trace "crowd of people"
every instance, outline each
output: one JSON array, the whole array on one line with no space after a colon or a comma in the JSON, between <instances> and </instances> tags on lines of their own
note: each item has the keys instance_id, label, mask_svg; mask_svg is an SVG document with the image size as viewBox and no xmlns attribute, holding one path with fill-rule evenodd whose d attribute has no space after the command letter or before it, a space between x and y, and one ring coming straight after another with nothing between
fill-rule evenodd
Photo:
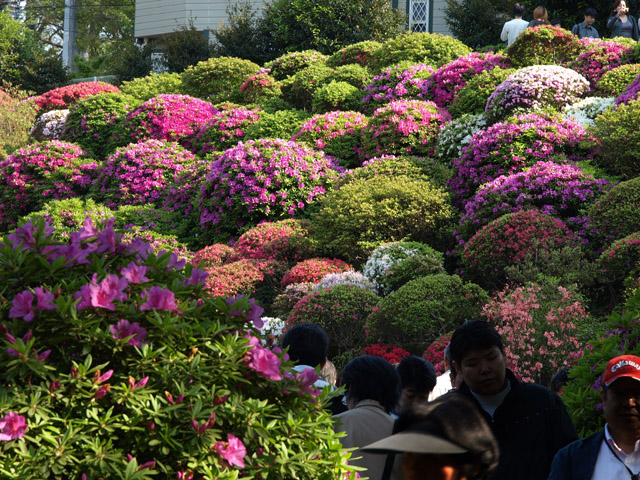
<instances>
[{"instance_id":1,"label":"crowd of people","mask_svg":"<svg viewBox=\"0 0 640 480\"><path fill-rule=\"evenodd\" d=\"M536 7L533 12L533 18L530 22L522 19L525 14L525 7L518 3L513 6L513 19L505 23L500 38L510 46L520 34L528 28L548 24L562 27L560 18L549 20L549 14L546 8L542 6ZM612 10L607 19L606 25L611 37L624 37L631 38L637 41L640 39L640 21L630 14L625 0L615 0ZM598 11L590 7L584 10L584 20L572 27L571 32L579 38L600 38L600 34L594 26Z\"/></svg>"},{"instance_id":2,"label":"crowd of people","mask_svg":"<svg viewBox=\"0 0 640 480\"><path fill-rule=\"evenodd\" d=\"M344 448L353 451L349 463L361 468L360 476L376 480L451 480L455 479L536 480L596 480L623 479L638 480L640 473L640 357L625 355L612 358L606 366L601 394L606 425L603 431L580 440L560 396L568 379L568 369L562 369L552 379L550 389L540 385L521 382L506 365L504 344L500 334L486 321L474 320L466 322L455 331L444 353L448 370L438 377L432 364L423 358L410 355L394 366L380 357L363 356L352 359L338 376L327 357L329 342L327 335L320 327L307 323L292 327L284 336L281 343L300 372L311 368L322 374L315 386L332 390L330 408L334 414L335 430L343 433L340 440Z\"/></svg>"}]
</instances>

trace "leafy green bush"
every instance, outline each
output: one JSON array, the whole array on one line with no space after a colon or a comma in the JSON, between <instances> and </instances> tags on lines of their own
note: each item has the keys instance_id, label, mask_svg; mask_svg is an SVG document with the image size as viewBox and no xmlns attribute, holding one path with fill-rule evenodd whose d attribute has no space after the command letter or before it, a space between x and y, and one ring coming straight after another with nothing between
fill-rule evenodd
<instances>
[{"instance_id":1,"label":"leafy green bush","mask_svg":"<svg viewBox=\"0 0 640 480\"><path fill-rule=\"evenodd\" d=\"M366 40L364 41L355 43L342 48L329 57L327 61L327 65L334 68L342 65L357 64L367 68L371 64L374 52L381 47L381 42Z\"/></svg>"},{"instance_id":2,"label":"leafy green bush","mask_svg":"<svg viewBox=\"0 0 640 480\"><path fill-rule=\"evenodd\" d=\"M484 71L470 79L468 83L455 95L451 105L447 109L454 119L467 114L480 114L484 113L487 100L499 85L510 75L516 71L515 69L504 69L499 66L491 70Z\"/></svg>"},{"instance_id":3,"label":"leafy green bush","mask_svg":"<svg viewBox=\"0 0 640 480\"><path fill-rule=\"evenodd\" d=\"M380 71L385 67L397 64L404 61L410 61L415 64L423 63L432 66L434 69L468 54L472 51L460 41L446 35L429 33L406 32L384 42L381 47L372 53L371 69Z\"/></svg>"},{"instance_id":4,"label":"leafy green bush","mask_svg":"<svg viewBox=\"0 0 640 480\"><path fill-rule=\"evenodd\" d=\"M622 65L606 72L597 83L598 91L605 96L617 97L625 92L627 86L631 84L640 73L640 65L636 64L628 64Z\"/></svg>"},{"instance_id":5,"label":"leafy green bush","mask_svg":"<svg viewBox=\"0 0 640 480\"><path fill-rule=\"evenodd\" d=\"M270 69L269 74L277 80L284 80L309 67L314 65L321 66L326 66L327 56L315 50L304 50L284 54L277 58L265 64L265 68Z\"/></svg>"},{"instance_id":6,"label":"leafy green bush","mask_svg":"<svg viewBox=\"0 0 640 480\"><path fill-rule=\"evenodd\" d=\"M475 49L499 43L500 35L503 24L511 10L511 4L502 0L495 2L486 2L482 0L446 0L444 10L446 23L454 36L469 46Z\"/></svg>"},{"instance_id":7,"label":"leafy green bush","mask_svg":"<svg viewBox=\"0 0 640 480\"><path fill-rule=\"evenodd\" d=\"M369 179L358 179L344 185L338 190L328 193L320 202L320 210L312 216L312 236L318 243L319 248L333 255L339 255L354 264L362 264L375 248L385 243L409 239L435 246L442 245L443 237L442 232L453 217L453 211L448 202L447 194L426 180L401 177L376 177Z\"/></svg>"},{"instance_id":8,"label":"leafy green bush","mask_svg":"<svg viewBox=\"0 0 640 480\"><path fill-rule=\"evenodd\" d=\"M186 69L202 61L206 61L211 55L212 51L208 40L202 32L197 30L192 19L189 19L188 24L180 26L170 35L164 35L163 42L165 46L164 51L164 63L170 72L181 73ZM170 93L168 92L159 92L162 93Z\"/></svg>"},{"instance_id":9,"label":"leafy green bush","mask_svg":"<svg viewBox=\"0 0 640 480\"><path fill-rule=\"evenodd\" d=\"M592 133L600 141L599 154L594 158L594 162L610 173L616 175L621 175L628 179L640 175L640 164L638 160L640 156L640 139L637 133L640 128L640 101L636 100L625 104L620 104L615 109L604 112L594 120L595 124Z\"/></svg>"},{"instance_id":10,"label":"leafy green bush","mask_svg":"<svg viewBox=\"0 0 640 480\"><path fill-rule=\"evenodd\" d=\"M593 237L599 246L605 246L616 240L621 239L633 233L640 231L640 211L637 207L640 203L640 177L622 182L615 186L591 206L588 211L589 222Z\"/></svg>"},{"instance_id":11,"label":"leafy green bush","mask_svg":"<svg viewBox=\"0 0 640 480\"><path fill-rule=\"evenodd\" d=\"M304 322L314 323L324 329L329 337L329 357L340 355L358 348L362 348L367 345L367 337L364 326L367 318L381 299L374 293L367 289L352 285L338 285L333 287L309 293L296 304L287 319L287 323L292 326Z\"/></svg>"},{"instance_id":12,"label":"leafy green bush","mask_svg":"<svg viewBox=\"0 0 640 480\"><path fill-rule=\"evenodd\" d=\"M523 67L535 65L563 65L577 56L580 51L580 44L577 36L572 35L571 32L562 28L549 25L542 25L531 28L527 28L507 49L506 53L516 67Z\"/></svg>"},{"instance_id":13,"label":"leafy green bush","mask_svg":"<svg viewBox=\"0 0 640 480\"><path fill-rule=\"evenodd\" d=\"M616 290L620 289L624 286L629 286L635 283L640 276L640 272L638 268L638 262L640 259L640 232L636 232L616 241L603 251L597 260L597 264L600 269L601 276L599 278L600 282L607 283Z\"/></svg>"},{"instance_id":14,"label":"leafy green bush","mask_svg":"<svg viewBox=\"0 0 640 480\"><path fill-rule=\"evenodd\" d=\"M282 110L271 113L263 112L257 122L248 126L245 130L245 140L254 140L270 138L290 139L295 133L299 131L301 126L307 119L311 117L311 114L300 110L290 109L292 110Z\"/></svg>"},{"instance_id":15,"label":"leafy green bush","mask_svg":"<svg viewBox=\"0 0 640 480\"><path fill-rule=\"evenodd\" d=\"M33 103L25 101L28 97L28 94L12 87L5 87L0 90L0 159L4 153L11 153L18 148L26 146L29 138L30 130L36 119L37 115L37 109Z\"/></svg>"},{"instance_id":16,"label":"leafy green bush","mask_svg":"<svg viewBox=\"0 0 640 480\"><path fill-rule=\"evenodd\" d=\"M362 95L362 91L346 82L340 81L341 82L331 81L313 92L311 104L313 113L324 113L339 110L353 111L358 110Z\"/></svg>"},{"instance_id":17,"label":"leafy green bush","mask_svg":"<svg viewBox=\"0 0 640 480\"><path fill-rule=\"evenodd\" d=\"M453 330L467 320L479 317L483 307L489 300L488 294L476 284L463 282L459 276L441 273L418 278L409 282L383 299L367 320L370 340L405 346L418 343L420 351L424 349L432 342L443 334Z\"/></svg>"},{"instance_id":18,"label":"leafy green bush","mask_svg":"<svg viewBox=\"0 0 640 480\"><path fill-rule=\"evenodd\" d=\"M184 93L182 89L182 76L178 73L173 73L165 72L160 74L153 72L146 76L128 81L124 81L120 88L121 92L143 102L152 98L156 97L160 94L180 94Z\"/></svg>"},{"instance_id":19,"label":"leafy green bush","mask_svg":"<svg viewBox=\"0 0 640 480\"><path fill-rule=\"evenodd\" d=\"M327 81L345 82L361 90L370 84L373 77L372 73L369 69L358 64L349 64L347 65L337 66L327 78Z\"/></svg>"},{"instance_id":20,"label":"leafy green bush","mask_svg":"<svg viewBox=\"0 0 640 480\"><path fill-rule=\"evenodd\" d=\"M296 108L310 110L312 105L312 101L315 91L323 84L327 82L327 78L333 70L325 65L315 64L308 67L303 68L286 80L282 82L282 94L283 98Z\"/></svg>"},{"instance_id":21,"label":"leafy green bush","mask_svg":"<svg viewBox=\"0 0 640 480\"><path fill-rule=\"evenodd\" d=\"M202 61L186 69L182 74L183 91L190 95L204 99L211 98L218 102L230 99L238 92L243 82L252 75L258 73L259 69L258 65L250 61L232 57L218 57Z\"/></svg>"}]
</instances>

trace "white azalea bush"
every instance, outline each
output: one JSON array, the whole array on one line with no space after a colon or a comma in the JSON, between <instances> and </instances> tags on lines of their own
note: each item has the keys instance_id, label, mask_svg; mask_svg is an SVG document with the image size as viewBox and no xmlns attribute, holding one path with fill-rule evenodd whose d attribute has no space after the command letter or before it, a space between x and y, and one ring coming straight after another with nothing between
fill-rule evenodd
<instances>
[{"instance_id":1,"label":"white azalea bush","mask_svg":"<svg viewBox=\"0 0 640 480\"><path fill-rule=\"evenodd\" d=\"M572 120L580 124L585 128L594 125L595 118L606 111L615 108L615 98L588 97L565 107L562 112L563 117L568 120Z\"/></svg>"},{"instance_id":2,"label":"white azalea bush","mask_svg":"<svg viewBox=\"0 0 640 480\"><path fill-rule=\"evenodd\" d=\"M473 135L479 131L487 127L487 117L483 114L466 114L458 118L453 120L443 126L437 139L434 157L441 162L451 165L452 159L457 158L461 156L463 147L468 145Z\"/></svg>"},{"instance_id":3,"label":"white azalea bush","mask_svg":"<svg viewBox=\"0 0 640 480\"><path fill-rule=\"evenodd\" d=\"M60 140L64 133L67 116L69 115L69 109L64 109L60 110L54 110L42 113L37 119L30 131L31 137L37 141Z\"/></svg>"},{"instance_id":4,"label":"white azalea bush","mask_svg":"<svg viewBox=\"0 0 640 480\"><path fill-rule=\"evenodd\" d=\"M337 285L346 285L344 284L353 285L377 293L377 290L375 286L366 276L359 272L352 270L347 270L349 271L338 273L331 273L326 275L317 283L312 287L312 291L317 291L328 288L331 288Z\"/></svg>"}]
</instances>

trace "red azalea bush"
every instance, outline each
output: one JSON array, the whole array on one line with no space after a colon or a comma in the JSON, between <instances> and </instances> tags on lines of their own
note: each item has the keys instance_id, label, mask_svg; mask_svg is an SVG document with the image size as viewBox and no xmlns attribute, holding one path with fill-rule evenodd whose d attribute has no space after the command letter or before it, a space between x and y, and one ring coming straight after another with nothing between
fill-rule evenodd
<instances>
[{"instance_id":1,"label":"red azalea bush","mask_svg":"<svg viewBox=\"0 0 640 480\"><path fill-rule=\"evenodd\" d=\"M315 283L321 280L327 274L344 272L349 270L353 270L353 267L347 263L339 259L317 258L313 258L302 261L296 265L287 272L282 280L282 286L285 287L290 284L311 282Z\"/></svg>"},{"instance_id":2,"label":"red azalea bush","mask_svg":"<svg viewBox=\"0 0 640 480\"><path fill-rule=\"evenodd\" d=\"M195 134L201 125L211 120L218 111L208 102L188 95L162 94L145 102L135 110L127 114L125 126L129 130L131 139L151 139L171 141L180 141Z\"/></svg>"},{"instance_id":3,"label":"red azalea bush","mask_svg":"<svg viewBox=\"0 0 640 480\"><path fill-rule=\"evenodd\" d=\"M366 355L377 356L382 358L393 365L400 363L403 358L410 355L410 352L400 347L393 345L386 345L381 342L376 343L378 344L374 344L364 347L364 352Z\"/></svg>"},{"instance_id":4,"label":"red azalea bush","mask_svg":"<svg viewBox=\"0 0 640 480\"><path fill-rule=\"evenodd\" d=\"M497 293L491 301L484 307L483 314L502 336L505 344L505 357L517 375L521 376L523 380L547 385L554 373L562 367L570 364L570 357L581 351L582 346L577 337L581 326L591 320L585 308L571 291L560 286L548 286L544 288L535 284L524 287L507 288Z\"/></svg>"},{"instance_id":5,"label":"red azalea bush","mask_svg":"<svg viewBox=\"0 0 640 480\"><path fill-rule=\"evenodd\" d=\"M242 294L250 295L254 293L258 285L263 281L265 277L262 269L263 265L258 262L246 259L242 259L237 261L204 267L204 271L208 273L208 277L205 281L203 289L215 297L224 297Z\"/></svg>"},{"instance_id":6,"label":"red azalea bush","mask_svg":"<svg viewBox=\"0 0 640 480\"><path fill-rule=\"evenodd\" d=\"M193 136L184 142L193 153L202 156L212 151L223 150L237 145L238 141L243 139L245 134L245 129L259 120L260 114L259 110L249 109L243 107L215 112L211 119L201 126Z\"/></svg>"},{"instance_id":7,"label":"red azalea bush","mask_svg":"<svg viewBox=\"0 0 640 480\"><path fill-rule=\"evenodd\" d=\"M505 282L505 267L516 265L529 257L536 257L567 246L574 246L577 240L575 236L561 220L543 214L536 210L523 210L518 212L506 214L491 222L478 231L463 247L461 257L461 262L466 275L477 280L482 284L492 283L499 286Z\"/></svg>"},{"instance_id":8,"label":"red azalea bush","mask_svg":"<svg viewBox=\"0 0 640 480\"><path fill-rule=\"evenodd\" d=\"M450 342L452 334L451 332L442 335L431 344L423 353L422 357L429 361L434 367L438 375L444 374L447 369L444 354L445 349Z\"/></svg>"},{"instance_id":9,"label":"red azalea bush","mask_svg":"<svg viewBox=\"0 0 640 480\"><path fill-rule=\"evenodd\" d=\"M368 126L362 130L362 155L367 159L385 154L396 155L408 155L428 156L433 153L437 137L444 124L452 119L447 111L439 108L434 103L417 100L397 100L377 109L370 120Z\"/></svg>"},{"instance_id":10,"label":"red azalea bush","mask_svg":"<svg viewBox=\"0 0 640 480\"><path fill-rule=\"evenodd\" d=\"M573 69L585 77L589 81L592 91L597 91L598 82L606 72L622 65L624 57L634 48L631 44L623 43L616 40L595 40L589 39L584 43L584 39L580 41L585 45L585 50L580 53L575 59L568 63L568 67Z\"/></svg>"},{"instance_id":11,"label":"red azalea bush","mask_svg":"<svg viewBox=\"0 0 640 480\"><path fill-rule=\"evenodd\" d=\"M371 64L374 52L380 48L381 43L376 41L362 41L342 48L327 59L327 65L334 68L344 65L354 64L358 64L364 67L367 67Z\"/></svg>"},{"instance_id":12,"label":"red azalea bush","mask_svg":"<svg viewBox=\"0 0 640 480\"><path fill-rule=\"evenodd\" d=\"M275 222L264 222L243 233L235 244L233 249L240 258L269 260L294 264L310 256L312 249L309 239L309 221L294 219L286 219Z\"/></svg>"},{"instance_id":13,"label":"red azalea bush","mask_svg":"<svg viewBox=\"0 0 640 480\"><path fill-rule=\"evenodd\" d=\"M83 82L54 89L44 93L34 99L35 103L40 107L41 111L46 111L56 109L66 109L75 103L80 99L90 95L95 95L101 93L120 93L119 87L103 82Z\"/></svg>"},{"instance_id":14,"label":"red azalea bush","mask_svg":"<svg viewBox=\"0 0 640 480\"><path fill-rule=\"evenodd\" d=\"M280 96L281 92L280 86L277 82L274 77L265 72L261 72L250 77L240 86L240 99L247 103L253 103L270 98Z\"/></svg>"},{"instance_id":15,"label":"red azalea bush","mask_svg":"<svg viewBox=\"0 0 640 480\"><path fill-rule=\"evenodd\" d=\"M91 183L91 179L98 167L97 163L86 156L86 152L76 145L70 143L55 140L38 144L34 144L0 160L0 231L6 231L15 226L18 217L39 209L49 200L58 200L80 196L86 193Z\"/></svg>"},{"instance_id":16,"label":"red azalea bush","mask_svg":"<svg viewBox=\"0 0 640 480\"><path fill-rule=\"evenodd\" d=\"M112 207L119 205L143 205L151 203L159 203L164 197L166 187L173 183L174 177L196 158L191 153L175 143L169 143L158 140L149 140L118 149L115 153L106 159L104 165L100 170L94 183L96 192L107 206Z\"/></svg>"},{"instance_id":17,"label":"red azalea bush","mask_svg":"<svg viewBox=\"0 0 640 480\"><path fill-rule=\"evenodd\" d=\"M192 265L197 266L201 264L204 267L209 267L218 266L229 263L233 260L235 253L234 248L224 244L214 244L203 248L194 253L190 261Z\"/></svg>"}]
</instances>

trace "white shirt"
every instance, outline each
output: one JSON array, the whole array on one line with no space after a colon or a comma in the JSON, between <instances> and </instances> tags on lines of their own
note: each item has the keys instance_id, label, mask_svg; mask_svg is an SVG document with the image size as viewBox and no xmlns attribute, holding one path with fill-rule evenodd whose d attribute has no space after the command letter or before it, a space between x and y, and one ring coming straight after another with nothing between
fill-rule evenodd
<instances>
[{"instance_id":1,"label":"white shirt","mask_svg":"<svg viewBox=\"0 0 640 480\"><path fill-rule=\"evenodd\" d=\"M508 46L512 44L516 39L527 27L529 22L526 21L521 19L514 19L505 23L500 37L502 41L507 41Z\"/></svg>"},{"instance_id":2,"label":"white shirt","mask_svg":"<svg viewBox=\"0 0 640 480\"><path fill-rule=\"evenodd\" d=\"M429 393L428 401L431 401L443 395L449 391L453 388L451 383L450 374L450 370L446 370L443 374L438 376L436 380L436 384L434 388L430 394Z\"/></svg>"},{"instance_id":3,"label":"white shirt","mask_svg":"<svg viewBox=\"0 0 640 480\"><path fill-rule=\"evenodd\" d=\"M592 478L592 480L626 480L631 478L631 474L627 470L624 465L627 465L634 474L640 472L640 440L636 441L634 453L627 454L618 447L611 435L607 425L605 425L605 438L601 445L597 458ZM617 454L615 456L605 442L607 442Z\"/></svg>"},{"instance_id":4,"label":"white shirt","mask_svg":"<svg viewBox=\"0 0 640 480\"><path fill-rule=\"evenodd\" d=\"M472 395L477 399L483 409L493 418L494 414L497 409L502 403L511 389L510 381L507 381L507 385L504 390L496 394L492 395L480 395L470 390Z\"/></svg>"},{"instance_id":5,"label":"white shirt","mask_svg":"<svg viewBox=\"0 0 640 480\"><path fill-rule=\"evenodd\" d=\"M311 370L315 371L315 368L311 367L312 366L304 365L300 364L293 367L293 370L300 373L304 372L306 370ZM324 389L326 387L331 385L327 382L319 378L319 379L314 382L314 386L320 389ZM333 390L333 387L330 389Z\"/></svg>"}]
</instances>

